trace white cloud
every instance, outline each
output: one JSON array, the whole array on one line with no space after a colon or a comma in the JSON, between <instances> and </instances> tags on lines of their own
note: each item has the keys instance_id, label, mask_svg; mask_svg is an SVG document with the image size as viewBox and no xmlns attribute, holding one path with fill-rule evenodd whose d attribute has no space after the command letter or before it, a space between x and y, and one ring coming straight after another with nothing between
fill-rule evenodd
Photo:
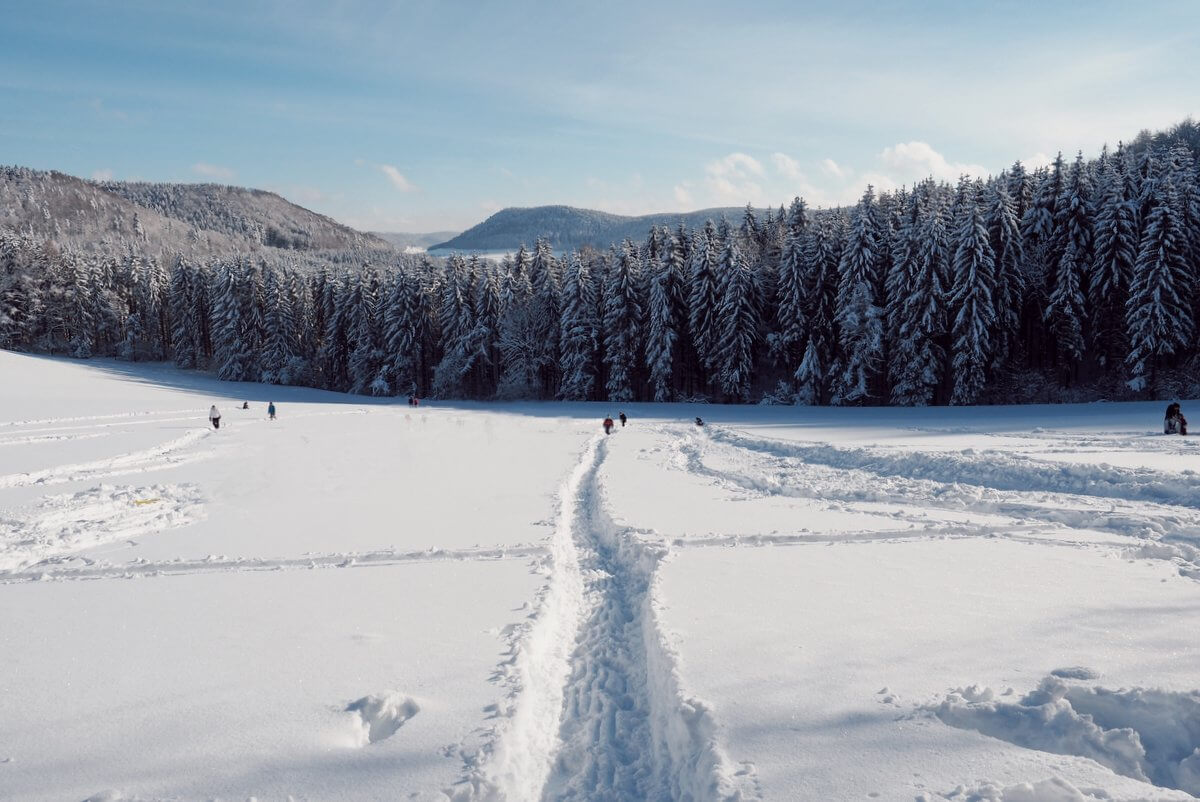
<instances>
[{"instance_id":1,"label":"white cloud","mask_svg":"<svg viewBox=\"0 0 1200 802\"><path fill-rule=\"evenodd\" d=\"M694 205L694 200L688 188L689 184L685 182L674 187L673 193L675 201L682 206L690 210Z\"/></svg>"},{"instance_id":2,"label":"white cloud","mask_svg":"<svg viewBox=\"0 0 1200 802\"><path fill-rule=\"evenodd\" d=\"M837 178L845 177L846 173L843 168L839 166L836 162L829 158L824 158L821 163L822 169L829 174Z\"/></svg>"},{"instance_id":3,"label":"white cloud","mask_svg":"<svg viewBox=\"0 0 1200 802\"><path fill-rule=\"evenodd\" d=\"M376 167L384 173L393 185L401 192L412 192L418 188L408 180L395 166L386 164L380 164Z\"/></svg>"},{"instance_id":4,"label":"white cloud","mask_svg":"<svg viewBox=\"0 0 1200 802\"><path fill-rule=\"evenodd\" d=\"M976 164L950 162L927 143L918 140L906 143L901 143L885 148L880 155L880 160L888 169L889 178L905 183L911 183L930 176L936 179L954 182L963 174L983 178L991 172L987 168Z\"/></svg>"},{"instance_id":5,"label":"white cloud","mask_svg":"<svg viewBox=\"0 0 1200 802\"><path fill-rule=\"evenodd\" d=\"M780 152L772 153L771 158L778 172L784 176L792 180L802 180L804 177L799 164L796 160L787 155Z\"/></svg>"},{"instance_id":6,"label":"white cloud","mask_svg":"<svg viewBox=\"0 0 1200 802\"><path fill-rule=\"evenodd\" d=\"M1052 164L1053 159L1043 152L1038 152L1033 155L1021 160L1022 164L1029 170L1034 170L1041 167L1047 167Z\"/></svg>"},{"instance_id":7,"label":"white cloud","mask_svg":"<svg viewBox=\"0 0 1200 802\"><path fill-rule=\"evenodd\" d=\"M713 201L721 204L738 205L762 199L762 186L753 178L763 176L765 171L761 163L756 159L744 153L734 152L705 166L705 184Z\"/></svg>"},{"instance_id":8,"label":"white cloud","mask_svg":"<svg viewBox=\"0 0 1200 802\"><path fill-rule=\"evenodd\" d=\"M111 181L114 177L114 171L110 168L102 168L94 171L91 175L92 180L101 181Z\"/></svg>"},{"instance_id":9,"label":"white cloud","mask_svg":"<svg viewBox=\"0 0 1200 802\"><path fill-rule=\"evenodd\" d=\"M232 168L201 162L192 165L193 172L206 177L227 180L231 180L236 174Z\"/></svg>"}]
</instances>

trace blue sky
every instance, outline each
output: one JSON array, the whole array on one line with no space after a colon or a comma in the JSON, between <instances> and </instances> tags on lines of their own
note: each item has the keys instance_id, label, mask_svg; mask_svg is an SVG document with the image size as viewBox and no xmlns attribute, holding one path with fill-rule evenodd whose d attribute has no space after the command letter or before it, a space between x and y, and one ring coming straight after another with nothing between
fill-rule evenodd
<instances>
[{"instance_id":1,"label":"blue sky","mask_svg":"<svg viewBox=\"0 0 1200 802\"><path fill-rule=\"evenodd\" d=\"M8 3L0 30L0 161L86 176L163 181L213 181L266 188L359 228L402 232L467 228L503 206L563 203L631 214L752 203L777 205L800 193L817 206L853 200L868 182L887 189L931 174L952 180L961 172L995 172L1018 158L1034 164L1059 150L1087 152L1200 112L1200 2L978 3L965 0L923 3L677 2L448 2L63 2Z\"/></svg>"}]
</instances>

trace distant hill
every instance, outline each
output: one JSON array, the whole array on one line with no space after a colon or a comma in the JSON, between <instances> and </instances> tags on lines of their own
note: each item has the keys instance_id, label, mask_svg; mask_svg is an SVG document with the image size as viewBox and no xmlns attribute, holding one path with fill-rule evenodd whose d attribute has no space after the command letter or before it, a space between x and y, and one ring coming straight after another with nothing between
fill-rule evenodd
<instances>
[{"instance_id":1,"label":"distant hill","mask_svg":"<svg viewBox=\"0 0 1200 802\"><path fill-rule=\"evenodd\" d=\"M457 236L461 232L455 231L442 231L429 233L377 232L369 232L374 236L386 241L401 250L409 248L420 249L426 249Z\"/></svg>"},{"instance_id":2,"label":"distant hill","mask_svg":"<svg viewBox=\"0 0 1200 802\"><path fill-rule=\"evenodd\" d=\"M214 184L190 184L115 182L102 182L100 187L133 203L208 231L215 231L257 242L269 247L306 251L387 248L389 244L374 235L363 233L295 204L272 192Z\"/></svg>"},{"instance_id":3,"label":"distant hill","mask_svg":"<svg viewBox=\"0 0 1200 802\"><path fill-rule=\"evenodd\" d=\"M429 251L511 251L523 244L531 246L538 237L545 237L555 250L569 250L588 245L603 248L626 239L643 240L652 226L667 226L673 228L682 222L690 228L702 226L707 219L719 220L723 215L735 224L740 223L744 209L739 207L714 208L684 213L665 213L640 216L621 216L600 211L564 206L542 206L529 208L506 208L494 214L481 223L454 237L430 247ZM765 214L765 210L755 210L759 214Z\"/></svg>"},{"instance_id":4,"label":"distant hill","mask_svg":"<svg viewBox=\"0 0 1200 802\"><path fill-rule=\"evenodd\" d=\"M200 257L261 251L302 253L376 251L395 252L387 241L355 230L292 203L271 192L207 184L162 184L89 181L59 172L0 166L0 228L29 233L84 251L119 252L132 245L150 254L174 252Z\"/></svg>"}]
</instances>

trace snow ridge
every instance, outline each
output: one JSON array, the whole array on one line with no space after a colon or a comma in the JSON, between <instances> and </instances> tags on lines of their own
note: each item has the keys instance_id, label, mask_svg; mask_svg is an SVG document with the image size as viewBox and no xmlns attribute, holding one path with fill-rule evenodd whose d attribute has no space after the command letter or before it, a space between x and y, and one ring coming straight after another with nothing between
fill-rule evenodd
<instances>
[{"instance_id":1,"label":"snow ridge","mask_svg":"<svg viewBox=\"0 0 1200 802\"><path fill-rule=\"evenodd\" d=\"M640 539L634 531L617 526L606 513L600 473L609 442L596 437L563 486L558 523L551 548L553 568L532 623L514 645L514 657L504 669L514 690L492 743L454 798L498 800L639 799L737 800L749 797L736 785L731 764L717 741L714 717L706 703L686 696L677 667L677 655L662 629L655 599L658 565L668 552L664 543Z\"/></svg>"}]
</instances>

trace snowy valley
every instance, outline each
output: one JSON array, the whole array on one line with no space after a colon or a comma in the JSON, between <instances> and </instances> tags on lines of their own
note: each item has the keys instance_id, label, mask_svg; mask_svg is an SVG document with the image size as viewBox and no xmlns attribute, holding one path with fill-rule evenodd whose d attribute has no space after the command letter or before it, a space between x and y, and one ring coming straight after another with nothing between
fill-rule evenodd
<instances>
[{"instance_id":1,"label":"snowy valley","mask_svg":"<svg viewBox=\"0 0 1200 802\"><path fill-rule=\"evenodd\" d=\"M1168 800L1200 796L1200 494L1200 441L1161 435L1161 403L901 409L585 403L399 403L308 389L224 382L164 365L69 361L0 351L0 797L7 799L601 799ZM630 422L605 438L598 421L624 410ZM219 431L204 420L212 403L223 412Z\"/></svg>"}]
</instances>

